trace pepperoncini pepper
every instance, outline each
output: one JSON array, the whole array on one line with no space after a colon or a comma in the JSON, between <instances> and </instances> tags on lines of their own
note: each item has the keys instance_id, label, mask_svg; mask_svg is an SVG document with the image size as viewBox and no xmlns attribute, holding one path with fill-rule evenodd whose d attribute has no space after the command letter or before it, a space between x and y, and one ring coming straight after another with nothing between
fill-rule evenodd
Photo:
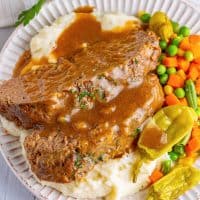
<instances>
[{"instance_id":1,"label":"pepperoncini pepper","mask_svg":"<svg viewBox=\"0 0 200 200\"><path fill-rule=\"evenodd\" d=\"M163 108L155 114L151 120L147 124L141 134L138 142L138 146L143 153L150 159L155 159L167 152L170 152L173 146L179 142L187 135L191 133L192 128L195 121L197 121L197 116L195 112L192 108L186 106L178 105L174 105Z\"/></svg>"},{"instance_id":2,"label":"pepperoncini pepper","mask_svg":"<svg viewBox=\"0 0 200 200\"><path fill-rule=\"evenodd\" d=\"M184 166L178 166L171 171L170 173L163 177L152 185L149 190L146 200L169 200L176 199L182 194L200 182L200 170L197 169L193 167L186 165Z\"/></svg>"},{"instance_id":3,"label":"pepperoncini pepper","mask_svg":"<svg viewBox=\"0 0 200 200\"><path fill-rule=\"evenodd\" d=\"M156 12L151 18L149 24L150 29L154 31L157 35L161 37L162 40L164 40L168 41L171 37L173 34L173 28L171 23L169 19L165 13L158 11L160 12Z\"/></svg>"}]
</instances>

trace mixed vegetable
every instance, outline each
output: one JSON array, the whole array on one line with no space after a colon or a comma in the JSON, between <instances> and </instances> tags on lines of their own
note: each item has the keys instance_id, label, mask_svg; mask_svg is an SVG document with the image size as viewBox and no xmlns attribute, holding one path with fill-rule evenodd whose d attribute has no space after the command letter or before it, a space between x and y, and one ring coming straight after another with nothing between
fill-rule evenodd
<instances>
[{"instance_id":1,"label":"mixed vegetable","mask_svg":"<svg viewBox=\"0 0 200 200\"><path fill-rule=\"evenodd\" d=\"M162 109L154 115L144 128L140 135L138 142L138 146L145 159L153 160L167 153L169 159L164 160L161 165L155 169L149 178L152 185L149 191L148 200L167 199L171 200L176 198L194 185L200 182L200 171L192 166L200 150L200 77L200 35L190 35L190 29L186 26L180 26L177 22L171 21L165 13L161 12L156 12L153 16L144 12L139 12L139 16L142 22L158 35L161 38L159 44L162 51L156 71L165 95L165 102Z\"/></svg>"},{"instance_id":2,"label":"mixed vegetable","mask_svg":"<svg viewBox=\"0 0 200 200\"><path fill-rule=\"evenodd\" d=\"M162 50L162 54L160 58L160 63L157 67L157 73L164 90L166 97L165 99L166 105L172 105L177 104L188 105L194 108L197 112L197 114L200 114L198 106L200 105L200 101L197 95L200 95L200 35L190 35L190 29L185 26L179 27L179 24L176 22L170 21L168 17L164 13L160 12L156 12L152 17L148 14L145 13L140 16L141 20L145 23L149 22L149 28L158 34L161 38L160 43L160 47ZM146 19L148 15L148 20Z\"/></svg>"}]
</instances>

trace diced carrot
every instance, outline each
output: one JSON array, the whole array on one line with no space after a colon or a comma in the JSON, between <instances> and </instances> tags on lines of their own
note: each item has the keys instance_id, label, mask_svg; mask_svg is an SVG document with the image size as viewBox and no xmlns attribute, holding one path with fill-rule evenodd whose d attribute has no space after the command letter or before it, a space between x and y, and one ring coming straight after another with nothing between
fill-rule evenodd
<instances>
[{"instance_id":1,"label":"diced carrot","mask_svg":"<svg viewBox=\"0 0 200 200\"><path fill-rule=\"evenodd\" d=\"M189 38L187 37L185 37L181 42L179 46L179 48L182 48L180 49L187 51L185 50L190 50L190 45Z\"/></svg>"},{"instance_id":2,"label":"diced carrot","mask_svg":"<svg viewBox=\"0 0 200 200\"><path fill-rule=\"evenodd\" d=\"M195 59L200 57L200 45L196 44L191 44L190 46L190 50L191 50L194 56L194 60Z\"/></svg>"},{"instance_id":3,"label":"diced carrot","mask_svg":"<svg viewBox=\"0 0 200 200\"><path fill-rule=\"evenodd\" d=\"M192 153L188 145L186 145L185 148L185 150L187 157L190 157Z\"/></svg>"},{"instance_id":4,"label":"diced carrot","mask_svg":"<svg viewBox=\"0 0 200 200\"><path fill-rule=\"evenodd\" d=\"M197 80L197 79L199 76L198 64L192 63L190 66L188 76L188 78L193 80L193 81Z\"/></svg>"},{"instance_id":5,"label":"diced carrot","mask_svg":"<svg viewBox=\"0 0 200 200\"><path fill-rule=\"evenodd\" d=\"M200 78L196 80L195 84L195 88L198 95L200 95Z\"/></svg>"},{"instance_id":6,"label":"diced carrot","mask_svg":"<svg viewBox=\"0 0 200 200\"><path fill-rule=\"evenodd\" d=\"M200 150L200 139L195 137L195 138L190 139L188 143L185 148L187 155L191 155L189 154L194 153Z\"/></svg>"},{"instance_id":7,"label":"diced carrot","mask_svg":"<svg viewBox=\"0 0 200 200\"><path fill-rule=\"evenodd\" d=\"M199 123L198 122L194 122L193 129L199 128Z\"/></svg>"},{"instance_id":8,"label":"diced carrot","mask_svg":"<svg viewBox=\"0 0 200 200\"><path fill-rule=\"evenodd\" d=\"M178 75L176 74L171 74L169 77L167 84L171 86L176 88L180 88L184 86L184 79Z\"/></svg>"},{"instance_id":9,"label":"diced carrot","mask_svg":"<svg viewBox=\"0 0 200 200\"><path fill-rule=\"evenodd\" d=\"M170 67L177 67L178 66L177 57L164 57L163 61L162 62L165 66Z\"/></svg>"},{"instance_id":10,"label":"diced carrot","mask_svg":"<svg viewBox=\"0 0 200 200\"><path fill-rule=\"evenodd\" d=\"M185 72L181 69L179 70L178 70L176 74L180 76L183 80L186 80L186 76Z\"/></svg>"},{"instance_id":11,"label":"diced carrot","mask_svg":"<svg viewBox=\"0 0 200 200\"><path fill-rule=\"evenodd\" d=\"M154 183L158 180L163 177L163 174L160 170L156 169L155 169L149 178L152 184L153 183Z\"/></svg>"},{"instance_id":12,"label":"diced carrot","mask_svg":"<svg viewBox=\"0 0 200 200\"><path fill-rule=\"evenodd\" d=\"M195 59L194 58L194 62L198 64L200 64L200 57Z\"/></svg>"},{"instance_id":13,"label":"diced carrot","mask_svg":"<svg viewBox=\"0 0 200 200\"><path fill-rule=\"evenodd\" d=\"M169 105L173 105L180 104L180 102L178 98L172 93L168 95L165 97L166 104L169 106Z\"/></svg>"},{"instance_id":14,"label":"diced carrot","mask_svg":"<svg viewBox=\"0 0 200 200\"><path fill-rule=\"evenodd\" d=\"M184 57L179 57L177 58L178 66L178 67L186 72L188 69L190 65L190 62L183 58Z\"/></svg>"},{"instance_id":15,"label":"diced carrot","mask_svg":"<svg viewBox=\"0 0 200 200\"><path fill-rule=\"evenodd\" d=\"M198 85L199 86L195 86L196 91L199 96L200 94L200 86Z\"/></svg>"},{"instance_id":16,"label":"diced carrot","mask_svg":"<svg viewBox=\"0 0 200 200\"><path fill-rule=\"evenodd\" d=\"M190 64L190 67L193 67L199 70L200 72L200 64L193 62Z\"/></svg>"},{"instance_id":17,"label":"diced carrot","mask_svg":"<svg viewBox=\"0 0 200 200\"><path fill-rule=\"evenodd\" d=\"M193 127L192 134L192 138L199 138L200 140L200 129L196 127L194 129Z\"/></svg>"},{"instance_id":18,"label":"diced carrot","mask_svg":"<svg viewBox=\"0 0 200 200\"><path fill-rule=\"evenodd\" d=\"M179 100L181 105L185 106L189 106L188 105L186 98L183 98Z\"/></svg>"},{"instance_id":19,"label":"diced carrot","mask_svg":"<svg viewBox=\"0 0 200 200\"><path fill-rule=\"evenodd\" d=\"M200 46L200 35L190 35L189 38L189 42L193 44L199 44Z\"/></svg>"}]
</instances>

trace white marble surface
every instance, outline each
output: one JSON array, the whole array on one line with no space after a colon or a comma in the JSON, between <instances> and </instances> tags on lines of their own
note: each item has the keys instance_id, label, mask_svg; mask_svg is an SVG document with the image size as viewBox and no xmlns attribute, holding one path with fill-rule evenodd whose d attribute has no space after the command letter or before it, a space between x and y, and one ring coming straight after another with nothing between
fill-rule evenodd
<instances>
[{"instance_id":1,"label":"white marble surface","mask_svg":"<svg viewBox=\"0 0 200 200\"><path fill-rule=\"evenodd\" d=\"M0 200L36 200L36 198L23 186L11 171L6 164L1 154L0 155ZM10 27L12 28L0 28L0 51L3 46L3 45L14 29L14 28ZM194 2L200 5L200 0L189 0Z\"/></svg>"}]
</instances>

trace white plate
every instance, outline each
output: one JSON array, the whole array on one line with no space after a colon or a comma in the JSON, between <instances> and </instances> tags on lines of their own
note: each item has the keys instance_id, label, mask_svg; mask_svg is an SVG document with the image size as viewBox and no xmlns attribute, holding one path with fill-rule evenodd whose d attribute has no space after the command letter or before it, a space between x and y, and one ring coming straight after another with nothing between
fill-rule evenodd
<instances>
[{"instance_id":1,"label":"white plate","mask_svg":"<svg viewBox=\"0 0 200 200\"><path fill-rule=\"evenodd\" d=\"M161 10L167 13L170 18L190 27L193 33L200 33L200 10L191 5L185 0L56 0L43 7L39 15L27 26L17 28L8 40L3 49L0 55L0 80L9 79L16 62L24 50L28 48L29 42L32 36L36 34L44 25L48 25L60 16L68 13L80 6L87 5L91 5L103 12L123 12L129 15L135 15L140 10L145 10L151 13L158 10ZM60 193L53 189L39 184L32 176L24 159L21 153L21 147L18 138L12 136L7 134L2 130L0 133L0 150L10 168L24 185L41 200L49 199L47 200L60 200L73 199L65 197ZM200 199L200 184L198 186L189 191L179 199L186 200L195 200ZM137 200L134 196L132 199Z\"/></svg>"}]
</instances>

